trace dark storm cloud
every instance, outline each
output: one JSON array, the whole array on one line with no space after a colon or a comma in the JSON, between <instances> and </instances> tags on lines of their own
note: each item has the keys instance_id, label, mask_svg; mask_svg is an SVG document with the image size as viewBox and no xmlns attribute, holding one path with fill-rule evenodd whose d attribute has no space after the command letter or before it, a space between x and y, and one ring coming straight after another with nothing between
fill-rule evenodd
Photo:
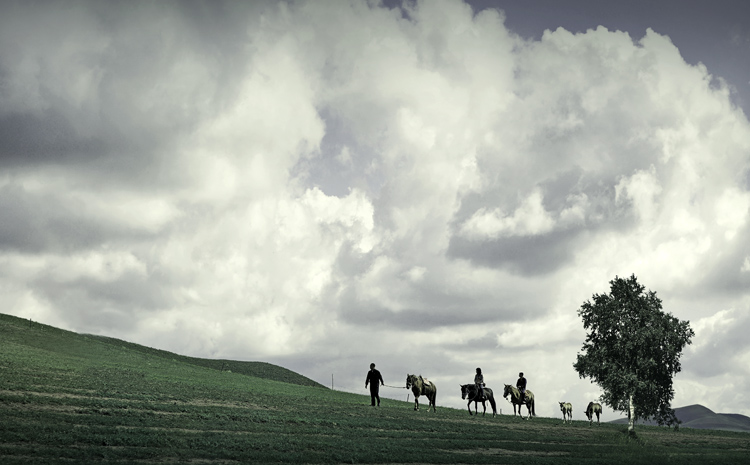
<instances>
[{"instance_id":1,"label":"dark storm cloud","mask_svg":"<svg viewBox=\"0 0 750 465\"><path fill-rule=\"evenodd\" d=\"M455 352L466 352L470 353L473 351L484 351L488 349L495 349L498 345L497 334L492 332L487 332L460 342L448 341L442 346L446 351Z\"/></svg>"},{"instance_id":2,"label":"dark storm cloud","mask_svg":"<svg viewBox=\"0 0 750 465\"><path fill-rule=\"evenodd\" d=\"M85 251L105 244L130 243L154 239L156 235L154 231L149 231L135 225L128 227L118 220L117 216L104 217L91 212L84 196L77 199L48 193L35 194L17 185L10 184L0 187L0 250L27 253L72 253ZM135 219L124 215L123 220L127 221Z\"/></svg>"},{"instance_id":3,"label":"dark storm cloud","mask_svg":"<svg viewBox=\"0 0 750 465\"><path fill-rule=\"evenodd\" d=\"M168 293L161 292L165 283L157 277L132 271L123 273L117 279L112 281L91 276L68 279L64 270L56 270L56 276L48 275L43 275L36 279L37 289L49 299L58 302L62 302L64 306L71 310L77 305L88 299L98 302L99 306L115 308L123 310L133 309L140 310L146 310L169 306L173 302ZM66 295L67 290L75 290L83 296L78 302L76 298L69 299Z\"/></svg>"},{"instance_id":4,"label":"dark storm cloud","mask_svg":"<svg viewBox=\"0 0 750 465\"><path fill-rule=\"evenodd\" d=\"M104 140L93 137L87 138L79 136L64 115L53 109L43 114L37 115L19 113L0 115L0 169L5 169L17 166L53 163L57 164L80 163L89 159L102 156L105 152L106 144Z\"/></svg>"},{"instance_id":5,"label":"dark storm cloud","mask_svg":"<svg viewBox=\"0 0 750 465\"><path fill-rule=\"evenodd\" d=\"M501 314L513 318L507 310L489 310L485 311L474 308L467 312L455 308L415 309L402 309L396 312L385 308L371 307L359 303L356 310L351 309L342 315L342 321L358 326L365 326L380 329L386 329L419 330L424 331L440 327L449 327L470 324L477 324L493 322L498 320L498 315Z\"/></svg>"},{"instance_id":6,"label":"dark storm cloud","mask_svg":"<svg viewBox=\"0 0 750 465\"><path fill-rule=\"evenodd\" d=\"M71 252L95 246L111 238L110 234L116 231L109 230L99 223L83 221L77 214L74 206L60 202L58 198L51 196L36 198L30 196L19 187L5 186L0 189L0 250L33 253L48 251L60 251Z\"/></svg>"},{"instance_id":7,"label":"dark storm cloud","mask_svg":"<svg viewBox=\"0 0 750 465\"><path fill-rule=\"evenodd\" d=\"M448 251L448 257L467 259L478 265L496 268L503 268L522 275L531 276L554 272L569 262L575 254L576 234L569 231L557 231L543 235L508 237L484 240L469 239L458 236L452 237Z\"/></svg>"},{"instance_id":8,"label":"dark storm cloud","mask_svg":"<svg viewBox=\"0 0 750 465\"><path fill-rule=\"evenodd\" d=\"M0 112L0 167L46 164L81 164L83 169L110 169L109 176L131 170L135 177L148 171L156 156L172 144L176 136L193 131L197 123L231 105L248 64L246 51L250 35L256 30L259 12L274 6L275 2L195 2L128 3L78 2L64 6L54 2L25 5L13 4L6 11L5 29L13 29L12 40L3 41L0 49L0 101L10 102ZM21 88L29 94L24 102L12 93ZM99 158L110 158L113 162L87 163ZM28 27L18 27L28 21Z\"/></svg>"},{"instance_id":9,"label":"dark storm cloud","mask_svg":"<svg viewBox=\"0 0 750 465\"><path fill-rule=\"evenodd\" d=\"M381 302L370 300L358 295L353 285L339 291L337 301L341 320L355 326L379 328L380 330L395 329L428 331L432 329L444 327L458 327L466 325L487 324L500 321L512 321L539 316L545 312L540 302L535 302L537 306L511 299L500 302L495 306L489 306L484 302L469 296L455 295L433 283L427 283L423 286L415 286L414 294L408 298L419 303L419 308L409 307L394 309L383 306Z\"/></svg>"}]
</instances>

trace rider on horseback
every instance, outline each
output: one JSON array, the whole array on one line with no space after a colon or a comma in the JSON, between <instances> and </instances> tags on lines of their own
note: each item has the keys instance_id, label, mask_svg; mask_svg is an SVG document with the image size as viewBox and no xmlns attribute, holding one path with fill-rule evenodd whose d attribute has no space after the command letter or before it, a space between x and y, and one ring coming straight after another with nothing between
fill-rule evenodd
<instances>
[{"instance_id":1,"label":"rider on horseback","mask_svg":"<svg viewBox=\"0 0 750 465\"><path fill-rule=\"evenodd\" d=\"M519 398L522 403L525 402L525 396L527 381L525 377L524 376L523 372L519 372L519 378L517 382L516 387L518 388L520 397Z\"/></svg>"},{"instance_id":2,"label":"rider on horseback","mask_svg":"<svg viewBox=\"0 0 750 465\"><path fill-rule=\"evenodd\" d=\"M478 393L479 399L484 399L485 395L484 390L484 382L483 375L480 367L476 368L476 374L474 380Z\"/></svg>"}]
</instances>

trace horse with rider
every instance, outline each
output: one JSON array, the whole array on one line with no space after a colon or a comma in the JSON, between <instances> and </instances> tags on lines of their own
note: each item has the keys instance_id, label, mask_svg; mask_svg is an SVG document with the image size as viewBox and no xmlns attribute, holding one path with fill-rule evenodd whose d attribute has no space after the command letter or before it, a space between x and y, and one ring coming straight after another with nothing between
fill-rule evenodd
<instances>
[{"instance_id":1,"label":"horse with rider","mask_svg":"<svg viewBox=\"0 0 750 465\"><path fill-rule=\"evenodd\" d=\"M527 408L528 414L527 420L534 416L536 416L534 395L531 391L526 389L527 381L522 372L521 372L515 387L511 385L505 384L503 397L507 399L510 395L510 401L514 409L514 417L516 414L516 407L518 407L518 415L522 417L521 409L524 404Z\"/></svg>"}]
</instances>

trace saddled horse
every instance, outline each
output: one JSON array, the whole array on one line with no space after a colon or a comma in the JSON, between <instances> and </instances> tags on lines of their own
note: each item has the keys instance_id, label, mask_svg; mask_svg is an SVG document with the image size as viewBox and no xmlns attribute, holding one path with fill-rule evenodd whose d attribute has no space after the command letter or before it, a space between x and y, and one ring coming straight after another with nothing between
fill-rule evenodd
<instances>
[{"instance_id":1,"label":"saddled horse","mask_svg":"<svg viewBox=\"0 0 750 465\"><path fill-rule=\"evenodd\" d=\"M587 417L590 421L591 426L593 422L593 416L596 415L597 420L597 424L600 424L600 417L602 410L602 406L598 403L593 402L589 402L585 413Z\"/></svg>"},{"instance_id":2,"label":"saddled horse","mask_svg":"<svg viewBox=\"0 0 750 465\"><path fill-rule=\"evenodd\" d=\"M479 393L476 384L468 384L464 385L461 385L462 399L468 398L467 408L471 416L472 414L470 407L471 402L475 402L475 413L477 413L477 403L481 402L483 406L483 417L486 412L486 401L490 402L493 412L493 417L497 414L496 403L492 389L485 387L483 396Z\"/></svg>"},{"instance_id":3,"label":"saddled horse","mask_svg":"<svg viewBox=\"0 0 750 465\"><path fill-rule=\"evenodd\" d=\"M560 402L559 403L563 417L563 423L565 423L567 417L567 421L571 422L572 424L572 403Z\"/></svg>"},{"instance_id":4,"label":"saddled horse","mask_svg":"<svg viewBox=\"0 0 750 465\"><path fill-rule=\"evenodd\" d=\"M510 402L512 403L514 410L514 417L516 413L516 406L518 406L518 415L522 417L521 410L522 406L526 405L528 413L527 419L530 419L532 415L536 417L535 410L535 404L534 395L530 390L526 390L524 399L520 399L520 392L515 386L505 384L503 397L507 399L509 394L511 397Z\"/></svg>"},{"instance_id":5,"label":"saddled horse","mask_svg":"<svg viewBox=\"0 0 750 465\"><path fill-rule=\"evenodd\" d=\"M413 375L408 374L406 380L406 388L409 389L410 387L415 398L415 405L414 410L419 410L418 397L422 395L426 396L428 400L428 412L431 406L436 413L435 403L437 390L436 386L433 382L426 379L421 376Z\"/></svg>"}]
</instances>

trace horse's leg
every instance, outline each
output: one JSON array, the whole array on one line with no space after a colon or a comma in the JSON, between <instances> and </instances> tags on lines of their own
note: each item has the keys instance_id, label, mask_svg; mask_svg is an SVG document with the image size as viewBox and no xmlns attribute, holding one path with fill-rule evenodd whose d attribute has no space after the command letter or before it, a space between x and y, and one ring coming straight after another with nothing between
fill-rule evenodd
<instances>
[{"instance_id":1,"label":"horse's leg","mask_svg":"<svg viewBox=\"0 0 750 465\"><path fill-rule=\"evenodd\" d=\"M470 406L471 402L471 400L469 400L467 404L467 408L470 415L474 415L471 412Z\"/></svg>"},{"instance_id":2,"label":"horse's leg","mask_svg":"<svg viewBox=\"0 0 750 465\"><path fill-rule=\"evenodd\" d=\"M414 410L417 411L419 410L418 400L418 396L416 394L415 396L415 405Z\"/></svg>"},{"instance_id":3,"label":"horse's leg","mask_svg":"<svg viewBox=\"0 0 750 465\"><path fill-rule=\"evenodd\" d=\"M527 405L527 409L529 410L529 417L527 418L531 419L534 416L536 416L535 409L535 400L532 393L529 398Z\"/></svg>"}]
</instances>

